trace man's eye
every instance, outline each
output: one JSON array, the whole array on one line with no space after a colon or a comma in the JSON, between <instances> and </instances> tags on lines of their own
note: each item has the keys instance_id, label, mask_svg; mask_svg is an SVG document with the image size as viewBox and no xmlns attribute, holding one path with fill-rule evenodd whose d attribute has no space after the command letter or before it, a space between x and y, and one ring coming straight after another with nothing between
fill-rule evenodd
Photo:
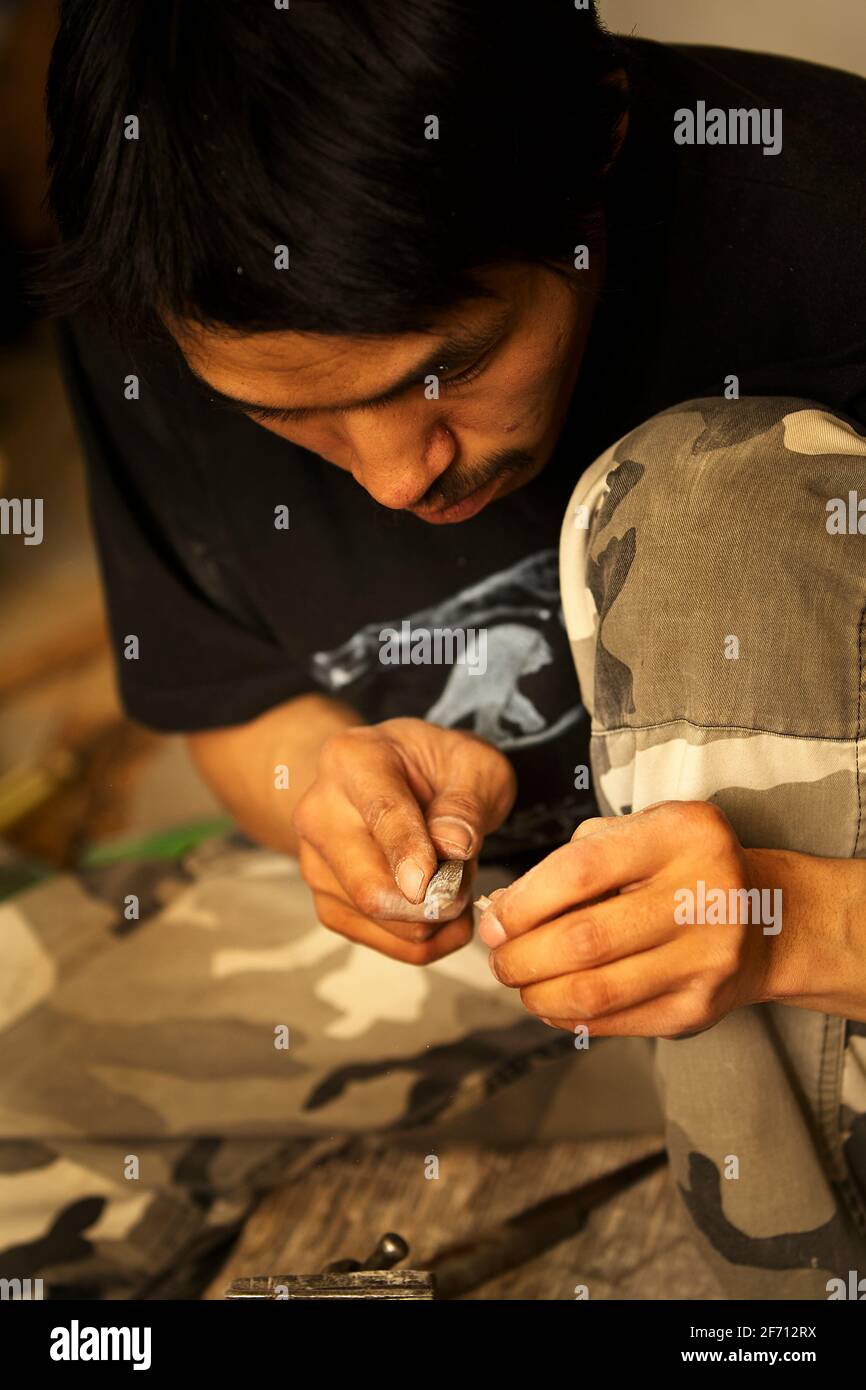
<instances>
[{"instance_id":1,"label":"man's eye","mask_svg":"<svg viewBox=\"0 0 866 1390\"><path fill-rule=\"evenodd\" d=\"M458 372L448 375L442 374L439 379L443 388L459 387L468 383L480 375L491 359L494 349L490 349L469 366ZM279 408L259 407L246 413L261 424L267 421L297 422L309 418L314 412L300 408L287 411ZM364 409L371 410L380 410L388 407L396 397L384 397L380 401L372 402ZM335 411L335 415L346 412Z\"/></svg>"},{"instance_id":2,"label":"man's eye","mask_svg":"<svg viewBox=\"0 0 866 1390\"><path fill-rule=\"evenodd\" d=\"M492 354L488 352L478 359L469 367L454 375L444 376L440 378L441 385L447 387L460 386L473 380L482 372L488 363Z\"/></svg>"},{"instance_id":3,"label":"man's eye","mask_svg":"<svg viewBox=\"0 0 866 1390\"><path fill-rule=\"evenodd\" d=\"M312 412L304 409L297 409L289 411L276 407L258 407L247 412L258 422L270 421L295 422L308 418Z\"/></svg>"}]
</instances>

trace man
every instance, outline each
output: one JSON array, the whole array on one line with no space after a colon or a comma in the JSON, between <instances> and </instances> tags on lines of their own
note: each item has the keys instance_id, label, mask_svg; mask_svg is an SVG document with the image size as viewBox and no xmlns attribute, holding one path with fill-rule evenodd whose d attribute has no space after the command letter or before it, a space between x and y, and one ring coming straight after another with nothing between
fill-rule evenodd
<instances>
[{"instance_id":1,"label":"man","mask_svg":"<svg viewBox=\"0 0 866 1390\"><path fill-rule=\"evenodd\" d=\"M652 661L653 604L625 646L611 652L601 630L620 594L634 608L633 558L641 518L602 550L615 509L672 496L671 462L724 450L779 428L809 400L856 424L832 453L857 457L866 408L859 146L864 84L844 75L753 54L611 42L590 11L557 0L495 13L482 2L209 7L206 24L179 6L65 4L49 89L55 210L65 242L50 274L53 307L73 316L63 331L68 375L89 457L93 504L124 698L131 714L156 728L185 731L202 774L254 840L297 855L321 924L400 962L432 964L464 946L472 934L471 869L448 921L430 923L422 901L439 858L487 859L535 869L499 899L481 925L497 979L519 990L530 1013L569 1031L668 1038L689 1059L750 1006L784 998L806 1017L866 1019L866 984L830 941L828 983L810 994L809 920L859 888L858 852L789 833L781 863L708 774L688 796L665 767L611 793L604 772L641 766L632 750L606 763L595 743L591 789L588 709L595 698L597 737L648 720L635 692L621 698L622 672ZM713 1172L677 1170L694 1220L742 1295L815 1288L856 1246L863 1209L851 1158L837 1152L822 1214L847 1193L824 1247L805 1220L768 1255L760 1240L790 1226L761 1230L754 1191L731 1246L717 1182L728 1153L707 1154L681 1105L703 1094L718 1057L686 1079L672 1067L673 1121ZM666 552L679 576L695 555L712 555L693 600L704 619L742 540L749 506L720 466L697 514L671 503L680 544L658 552L643 589L664 610ZM736 894L780 889L791 908L782 948L759 928L673 934L675 894L695 882ZM671 650L666 626L654 659L681 663L702 698L717 678L688 627ZM600 453L657 412L701 396L707 429L664 415L585 472ZM562 573L567 631L559 614L556 544L566 514L564 555L581 568ZM464 633L462 659L436 662L436 640ZM640 932L616 899L658 879L665 889L628 902ZM719 727L761 726L730 703ZM594 648L577 699L568 636L579 662ZM744 1084L740 1040L721 1052ZM690 722L688 702L649 726ZM786 398L752 418L750 396ZM744 1280L743 1266L772 1269L773 1280ZM621 825L595 824L596 797ZM785 517L796 516L802 493L784 494ZM570 920L578 944L549 927ZM576 515L565 509L580 477ZM811 620L801 604L787 625Z\"/></svg>"}]
</instances>

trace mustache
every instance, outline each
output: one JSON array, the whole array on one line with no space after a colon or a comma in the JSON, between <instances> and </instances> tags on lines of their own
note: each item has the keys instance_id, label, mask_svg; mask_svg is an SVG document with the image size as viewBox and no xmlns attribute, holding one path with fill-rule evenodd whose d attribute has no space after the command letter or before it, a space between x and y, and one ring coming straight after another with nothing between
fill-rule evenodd
<instances>
[{"instance_id":1,"label":"mustache","mask_svg":"<svg viewBox=\"0 0 866 1390\"><path fill-rule=\"evenodd\" d=\"M426 509L441 510L462 501L496 478L520 472L535 462L533 455L524 449L511 449L505 448L490 457L470 474L459 468L449 470L434 482L424 495L412 505Z\"/></svg>"}]
</instances>

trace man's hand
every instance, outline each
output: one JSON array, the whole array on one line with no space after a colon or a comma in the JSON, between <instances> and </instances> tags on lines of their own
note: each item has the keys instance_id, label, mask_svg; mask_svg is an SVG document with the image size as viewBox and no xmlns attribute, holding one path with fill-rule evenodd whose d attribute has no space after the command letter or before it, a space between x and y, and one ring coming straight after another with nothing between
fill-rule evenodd
<instances>
[{"instance_id":1,"label":"man's hand","mask_svg":"<svg viewBox=\"0 0 866 1390\"><path fill-rule=\"evenodd\" d=\"M492 906L480 922L480 937L492 948L491 969L500 982L519 989L526 1008L552 1026L570 1030L584 1023L591 1035L679 1036L705 1030L737 1007L776 996L775 981L796 972L780 969L778 958L793 949L784 921L730 921L732 904L741 920L751 915L739 890L763 886L766 896L752 894L751 902L777 908L786 896L771 883L787 859L782 852L743 849L722 811L707 802L665 802L625 817L587 820L578 828L570 844L552 853L511 886L492 895ZM699 906L711 889L722 889L727 910L721 920L684 922L689 900Z\"/></svg>"},{"instance_id":2,"label":"man's hand","mask_svg":"<svg viewBox=\"0 0 866 1390\"><path fill-rule=\"evenodd\" d=\"M514 772L506 758L490 745L468 733L443 729L416 719L394 719L372 726L350 728L329 739L320 752L317 777L298 805L294 817L301 870L313 893L321 924L351 939L408 963L427 964L466 944L472 933L471 885L474 863L467 864L461 891L441 928L425 920L422 905L426 889L440 859L475 860L485 836L501 824L512 806L516 788Z\"/></svg>"}]
</instances>

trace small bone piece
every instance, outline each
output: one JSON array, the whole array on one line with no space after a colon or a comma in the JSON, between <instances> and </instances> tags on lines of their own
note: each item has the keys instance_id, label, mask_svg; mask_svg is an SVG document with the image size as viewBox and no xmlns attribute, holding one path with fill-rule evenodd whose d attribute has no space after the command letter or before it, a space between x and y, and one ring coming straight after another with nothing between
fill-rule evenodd
<instances>
[{"instance_id":1,"label":"small bone piece","mask_svg":"<svg viewBox=\"0 0 866 1390\"><path fill-rule=\"evenodd\" d=\"M464 861L456 860L443 861L430 881L425 896L423 905L424 917L428 920L438 920L443 909L450 907L459 895L463 877Z\"/></svg>"},{"instance_id":2,"label":"small bone piece","mask_svg":"<svg viewBox=\"0 0 866 1390\"><path fill-rule=\"evenodd\" d=\"M485 895L481 895L474 903L473 905L482 914L488 911L493 905L491 899Z\"/></svg>"}]
</instances>

